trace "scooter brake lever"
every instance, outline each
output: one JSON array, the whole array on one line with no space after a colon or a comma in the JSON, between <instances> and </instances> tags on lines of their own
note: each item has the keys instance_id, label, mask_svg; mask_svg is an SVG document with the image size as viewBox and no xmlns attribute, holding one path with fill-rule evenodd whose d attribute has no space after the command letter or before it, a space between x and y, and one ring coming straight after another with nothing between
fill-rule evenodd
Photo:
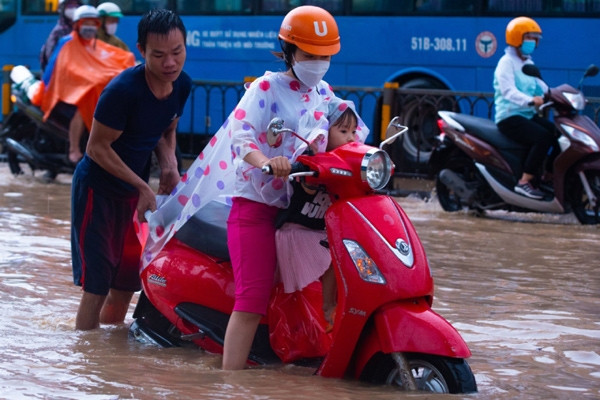
<instances>
[{"instance_id":1,"label":"scooter brake lever","mask_svg":"<svg viewBox=\"0 0 600 400\"><path fill-rule=\"evenodd\" d=\"M315 171L307 171L305 172L301 172L293 173L288 176L288 180L291 181L298 177L309 176L317 176L318 173Z\"/></svg>"}]
</instances>

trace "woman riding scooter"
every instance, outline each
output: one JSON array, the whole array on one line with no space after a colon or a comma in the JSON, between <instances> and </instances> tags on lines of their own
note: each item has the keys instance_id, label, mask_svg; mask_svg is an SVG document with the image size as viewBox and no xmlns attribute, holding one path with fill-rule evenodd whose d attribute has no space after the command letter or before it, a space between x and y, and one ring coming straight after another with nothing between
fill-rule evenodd
<instances>
[{"instance_id":1,"label":"woman riding scooter","mask_svg":"<svg viewBox=\"0 0 600 400\"><path fill-rule=\"evenodd\" d=\"M275 117L281 118L293 131L298 131L300 116L308 115L320 126L324 137L327 133L328 104L335 95L328 84L322 79L329 67L331 57L340 50L340 40L337 25L333 17L324 9L313 6L301 6L290 11L283 20L280 30L282 53L277 54L285 63L286 71L268 72L251 83L233 112L207 146L200 158L200 165L193 165L170 198L186 204L181 212L172 213L167 205L159 208L154 219L161 220L163 224L154 241L153 233L146 246L142 262L147 265L166 241L178 228L179 221L186 221L193 211L209 202L209 192L218 190L216 198L228 192L227 202L232 205L228 223L228 243L235 279L236 303L225 334L223 369L241 369L245 367L254 335L262 316L266 313L271 289L274 281L276 261L274 220L278 210L288 206L290 191L286 179L291 170L290 159L295 159L298 148L304 142L292 136L283 138L283 143L277 148L270 147L266 140L266 132L270 121ZM272 167L273 175L264 175L261 168L266 165ZM197 191L187 191L189 187L195 186L199 179L205 180ZM217 158L218 148L224 150L222 158ZM320 143L323 152L326 141L317 139ZM216 176L223 172L222 180Z\"/></svg>"},{"instance_id":2,"label":"woman riding scooter","mask_svg":"<svg viewBox=\"0 0 600 400\"><path fill-rule=\"evenodd\" d=\"M543 192L536 188L533 181L549 150L555 142L555 128L551 122L537 115L536 109L544 103L543 95L547 92L548 87L544 82L537 78L525 75L521 70L524 64L533 64L531 57L541 38L542 29L533 19L526 17L519 17L510 21L506 29L506 41L508 45L505 51L505 55L500 59L494 74L495 108L495 121L501 133L518 142L530 146L523 168L523 173L514 189L516 193L535 199L543 199Z\"/></svg>"}]
</instances>

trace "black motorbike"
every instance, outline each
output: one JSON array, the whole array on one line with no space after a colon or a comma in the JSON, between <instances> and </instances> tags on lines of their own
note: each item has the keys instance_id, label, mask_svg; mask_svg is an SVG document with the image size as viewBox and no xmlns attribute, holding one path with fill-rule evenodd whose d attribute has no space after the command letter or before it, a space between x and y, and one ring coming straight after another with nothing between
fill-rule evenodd
<instances>
[{"instance_id":1,"label":"black motorbike","mask_svg":"<svg viewBox=\"0 0 600 400\"><path fill-rule=\"evenodd\" d=\"M27 85L13 82L11 86L11 92L12 112L4 119L0 133L0 144L6 156L11 172L16 175L23 174L22 164L28 164L32 172L36 170L46 170L45 178L52 180L60 173L73 173L75 166L68 158L69 144L68 129L71 117L70 106L65 104L57 110L52 112L51 116L44 122L42 109L32 104L27 95ZM80 145L83 152L88 137L87 132L82 137Z\"/></svg>"}]
</instances>

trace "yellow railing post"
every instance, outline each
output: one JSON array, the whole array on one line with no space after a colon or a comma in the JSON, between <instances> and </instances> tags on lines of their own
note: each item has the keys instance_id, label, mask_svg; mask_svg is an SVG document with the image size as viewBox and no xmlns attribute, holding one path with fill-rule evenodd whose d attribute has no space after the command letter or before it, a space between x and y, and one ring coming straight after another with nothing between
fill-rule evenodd
<instances>
[{"instance_id":1,"label":"yellow railing post","mask_svg":"<svg viewBox=\"0 0 600 400\"><path fill-rule=\"evenodd\" d=\"M391 106L392 106L396 91L399 87L399 82L385 82L384 85L383 95L383 99L381 111L381 125L380 140L382 141L386 139L385 135L388 125L391 120Z\"/></svg>"},{"instance_id":2,"label":"yellow railing post","mask_svg":"<svg viewBox=\"0 0 600 400\"><path fill-rule=\"evenodd\" d=\"M3 121L10 113L12 109L11 92L11 84L10 73L13 69L13 65L4 65L2 69L3 74L2 85L2 113Z\"/></svg>"}]
</instances>

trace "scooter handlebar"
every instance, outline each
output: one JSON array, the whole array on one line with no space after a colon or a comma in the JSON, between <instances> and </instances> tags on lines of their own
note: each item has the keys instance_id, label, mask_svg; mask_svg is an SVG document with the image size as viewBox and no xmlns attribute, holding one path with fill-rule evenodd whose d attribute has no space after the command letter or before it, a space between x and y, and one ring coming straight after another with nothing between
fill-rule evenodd
<instances>
[{"instance_id":1,"label":"scooter handlebar","mask_svg":"<svg viewBox=\"0 0 600 400\"><path fill-rule=\"evenodd\" d=\"M305 173L310 171L312 176L312 172L310 168L299 162L294 162L291 166L290 176L292 175L301 176L296 174L299 174L306 175ZM263 174L272 175L273 173L271 166L267 164L262 167L262 170Z\"/></svg>"}]
</instances>

